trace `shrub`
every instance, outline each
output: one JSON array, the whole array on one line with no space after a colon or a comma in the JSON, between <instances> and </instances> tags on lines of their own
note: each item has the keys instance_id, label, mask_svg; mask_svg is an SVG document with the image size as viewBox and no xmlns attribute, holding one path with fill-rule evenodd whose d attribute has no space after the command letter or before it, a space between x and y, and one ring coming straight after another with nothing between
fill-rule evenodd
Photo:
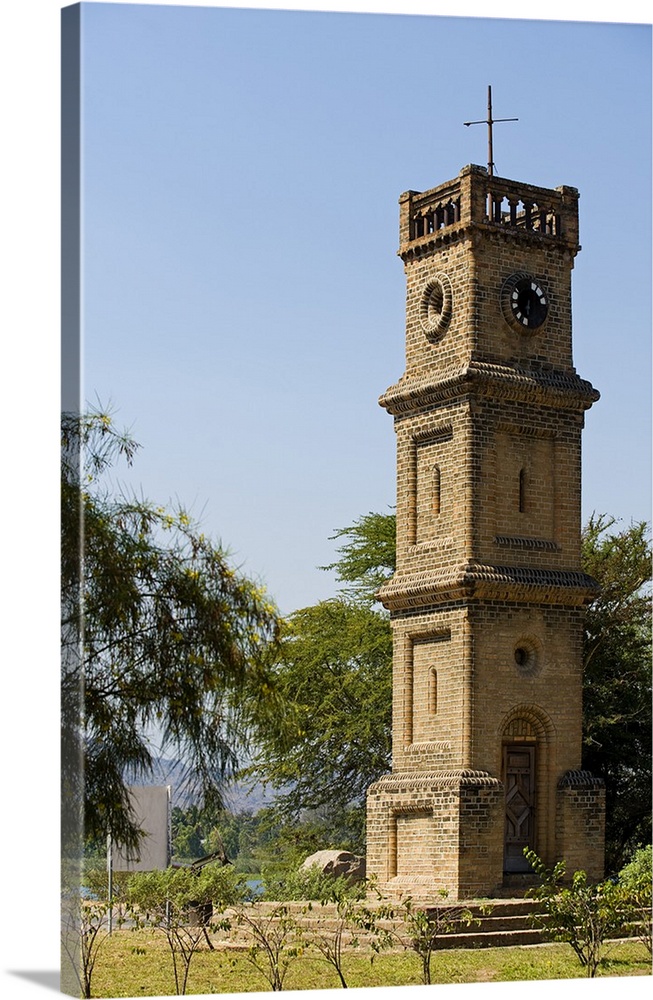
<instances>
[{"instance_id":1,"label":"shrub","mask_svg":"<svg viewBox=\"0 0 653 1000\"><path fill-rule=\"evenodd\" d=\"M623 892L624 904L637 929L637 935L651 954L652 950L652 922L651 918L652 896L652 847L648 845L637 850L630 862L620 870L618 883Z\"/></svg>"},{"instance_id":2,"label":"shrub","mask_svg":"<svg viewBox=\"0 0 653 1000\"><path fill-rule=\"evenodd\" d=\"M89 867L84 874L84 885L91 897L103 901L108 901L109 891L109 876L106 864L101 867ZM128 881L132 873L128 872L112 872L112 901L122 901L126 898Z\"/></svg>"},{"instance_id":3,"label":"shrub","mask_svg":"<svg viewBox=\"0 0 653 1000\"><path fill-rule=\"evenodd\" d=\"M243 956L265 977L273 991L281 991L290 965L296 959L302 955L306 946L300 925L290 913L287 906L281 904L269 912L261 911L255 902L248 906L239 908L236 922L247 927L252 938L252 943Z\"/></svg>"},{"instance_id":4,"label":"shrub","mask_svg":"<svg viewBox=\"0 0 653 1000\"><path fill-rule=\"evenodd\" d=\"M128 899L136 911L138 923L150 926L164 933L171 953L176 994L185 995L191 961L203 938L207 939L207 923L214 930L220 929L227 930L230 925L226 918L210 923L215 908L220 912L242 900L246 894L243 880L228 866L211 865L197 872L190 868L170 868L163 870L139 873L132 876L128 885Z\"/></svg>"},{"instance_id":5,"label":"shrub","mask_svg":"<svg viewBox=\"0 0 653 1000\"><path fill-rule=\"evenodd\" d=\"M387 916L400 916L403 924L403 931L396 931L395 935L405 948L410 948L419 956L421 964L422 982L426 985L431 985L431 964L433 953L437 950L441 936L451 932L462 924L470 925L475 919L468 907L449 904L426 908L415 906L409 896L400 905L396 911L388 910ZM449 894L447 890L443 889L438 892L444 904Z\"/></svg>"},{"instance_id":6,"label":"shrub","mask_svg":"<svg viewBox=\"0 0 653 1000\"><path fill-rule=\"evenodd\" d=\"M564 860L557 863L552 870L548 870L535 852L525 848L524 854L533 870L540 879L540 886L530 890L528 894L542 902L544 918L536 918L547 935L554 940L567 942L576 954L588 977L594 977L599 964L605 939L623 929L625 914L623 894L619 886L610 880L594 884L588 882L586 872L582 870L575 871L570 882L566 879L566 865Z\"/></svg>"},{"instance_id":7,"label":"shrub","mask_svg":"<svg viewBox=\"0 0 653 1000\"><path fill-rule=\"evenodd\" d=\"M264 899L276 901L310 900L317 901L335 901L345 896L353 898L362 898L365 894L365 882L358 882L350 885L346 877L341 876L337 877L323 872L317 865L307 868L291 869L285 872L273 871L263 868Z\"/></svg>"}]
</instances>

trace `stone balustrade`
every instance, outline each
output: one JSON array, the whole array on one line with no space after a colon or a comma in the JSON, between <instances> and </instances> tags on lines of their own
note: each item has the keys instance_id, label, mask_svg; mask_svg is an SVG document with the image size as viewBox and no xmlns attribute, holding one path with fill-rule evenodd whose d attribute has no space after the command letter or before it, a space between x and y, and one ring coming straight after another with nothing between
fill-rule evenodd
<instances>
[{"instance_id":1,"label":"stone balustrade","mask_svg":"<svg viewBox=\"0 0 653 1000\"><path fill-rule=\"evenodd\" d=\"M578 192L574 187L562 186L553 189L543 188L489 175L485 168L470 164L462 170L457 178L425 192L407 191L400 197L400 254L412 253L421 244L440 238L449 238L473 225L482 225L508 232L528 233L560 242L575 253L578 249Z\"/></svg>"}]
</instances>

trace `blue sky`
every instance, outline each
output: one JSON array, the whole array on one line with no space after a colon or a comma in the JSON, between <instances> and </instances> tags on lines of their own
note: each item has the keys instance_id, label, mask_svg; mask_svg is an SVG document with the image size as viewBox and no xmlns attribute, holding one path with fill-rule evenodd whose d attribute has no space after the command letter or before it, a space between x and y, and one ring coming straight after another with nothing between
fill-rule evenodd
<instances>
[{"instance_id":1,"label":"blue sky","mask_svg":"<svg viewBox=\"0 0 653 1000\"><path fill-rule=\"evenodd\" d=\"M398 195L408 188L423 190L448 179L468 162L486 163L486 128L463 128L463 120L485 118L487 84L493 85L494 116L520 119L494 127L496 173L543 186L570 184L581 189L581 244L574 274L575 367L602 392L602 400L588 415L584 443L584 515L598 509L626 520L649 516L650 185L650 30L646 26L399 15L83 4L84 396L115 409L116 422L130 426L142 449L133 472L116 480L162 502L180 499L232 553L235 562L264 582L284 613L333 594L334 577L318 569L336 555L330 534L370 510L389 511L394 503L394 437L391 419L378 407L377 398L403 371L404 278L397 250Z\"/></svg>"},{"instance_id":2,"label":"blue sky","mask_svg":"<svg viewBox=\"0 0 653 1000\"><path fill-rule=\"evenodd\" d=\"M154 500L178 496L266 583L285 610L333 593L333 579L313 567L333 559L332 530L370 509L388 509L394 498L394 438L391 420L375 399L403 370L403 277L397 251L397 196L453 177L465 163L486 161L485 129L462 127L462 121L485 116L487 84L493 84L495 114L521 120L496 128L495 158L500 174L528 182L579 187L582 249L574 273L575 362L602 392L602 399L588 414L584 442L585 506L628 518L650 517L650 9L639 0L608 4L576 0L551 0L537 12L568 23L514 22L533 8L510 0L305 1L294 6L403 12L401 17L305 16L258 14L248 36L240 9L220 12L233 31L195 31L206 0L200 0L175 34L131 23L115 3L111 11L127 26L95 36L94 68L87 63L87 201L86 396L111 401L143 445L134 480ZM4 635L3 795L11 821L0 826L6 895L13 902L0 913L4 993L21 1000L58 987L58 689L59 163L58 59L60 0L25 0L2 5L3 181L3 467ZM615 981L578 982L575 992L611 997ZM40 924L38 953L25 929L38 895ZM645 22L646 28L590 23L595 16ZM432 13L471 15L453 22L424 18ZM644 996L643 981L628 983L629 996ZM548 984L528 987L544 997Z\"/></svg>"}]
</instances>

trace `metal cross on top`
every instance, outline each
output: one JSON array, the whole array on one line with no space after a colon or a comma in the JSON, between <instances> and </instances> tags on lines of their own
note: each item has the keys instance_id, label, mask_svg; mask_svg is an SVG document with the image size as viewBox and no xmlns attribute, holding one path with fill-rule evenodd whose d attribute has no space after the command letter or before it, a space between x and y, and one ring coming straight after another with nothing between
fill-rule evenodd
<instances>
[{"instance_id":1,"label":"metal cross on top","mask_svg":"<svg viewBox=\"0 0 653 1000\"><path fill-rule=\"evenodd\" d=\"M493 119L492 114L492 101L491 86L488 86L488 114L486 120L472 121L464 122L465 127L475 124L487 124L488 128L488 172L489 176L493 175L494 168L493 155L493 134L492 127L495 122L499 122L518 121L518 118Z\"/></svg>"}]
</instances>

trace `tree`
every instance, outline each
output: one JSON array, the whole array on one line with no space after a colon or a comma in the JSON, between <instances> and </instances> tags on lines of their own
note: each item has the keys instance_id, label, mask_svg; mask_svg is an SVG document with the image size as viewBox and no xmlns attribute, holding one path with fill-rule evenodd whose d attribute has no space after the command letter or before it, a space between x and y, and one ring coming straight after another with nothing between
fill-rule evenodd
<instances>
[{"instance_id":1,"label":"tree","mask_svg":"<svg viewBox=\"0 0 653 1000\"><path fill-rule=\"evenodd\" d=\"M379 912L383 918L383 911L376 912L362 903L365 887L345 887L336 880L330 886L326 885L319 900L323 910L319 911L309 902L303 911L304 915L310 914L311 918L308 923L307 936L308 944L320 954L325 962L333 967L339 979L342 988L348 988L343 965L344 952L359 945L359 933L364 931L375 954L391 944L391 934L379 925Z\"/></svg>"},{"instance_id":2,"label":"tree","mask_svg":"<svg viewBox=\"0 0 653 1000\"><path fill-rule=\"evenodd\" d=\"M76 822L82 823L87 837L111 835L127 847L137 847L140 833L129 809L126 781L148 780L155 762L149 734L156 730L162 748L172 746L187 765L189 777L207 804L220 805L221 782L237 767L243 705L252 700L263 719L273 697L268 683L267 658L277 639L278 614L262 590L230 566L225 552L206 538L182 508L170 511L135 496L112 496L106 483L106 474L119 458L131 463L138 447L129 434L118 434L108 414L93 412L84 416L62 416L62 770L64 814L70 816L72 839Z\"/></svg>"},{"instance_id":3,"label":"tree","mask_svg":"<svg viewBox=\"0 0 653 1000\"><path fill-rule=\"evenodd\" d=\"M337 561L323 568L329 570L335 568L338 580L345 585L340 595L369 604L374 601L376 592L394 573L396 566L396 515L375 513L371 512L357 520L350 526L337 530L332 539L349 539L337 550L341 556Z\"/></svg>"},{"instance_id":4,"label":"tree","mask_svg":"<svg viewBox=\"0 0 653 1000\"><path fill-rule=\"evenodd\" d=\"M61 930L62 953L66 960L65 965L66 970L72 970L82 997L89 999L92 995L92 979L99 952L109 936L107 918L111 904L105 899L85 899L76 894L74 904L64 909ZM120 925L126 918L120 905L116 922Z\"/></svg>"},{"instance_id":5,"label":"tree","mask_svg":"<svg viewBox=\"0 0 653 1000\"><path fill-rule=\"evenodd\" d=\"M539 900L543 908L543 914L535 918L547 935L553 940L566 942L572 947L588 977L593 978L599 965L605 939L622 932L627 915L622 890L612 879L596 884L588 883L586 872L582 870L575 871L570 882L565 885L566 865L564 860L558 862L552 870L548 870L534 851L525 848L524 854L531 867L541 881L539 885L528 894Z\"/></svg>"},{"instance_id":6,"label":"tree","mask_svg":"<svg viewBox=\"0 0 653 1000\"><path fill-rule=\"evenodd\" d=\"M332 537L347 540L339 549L340 559L326 569L334 568L343 587L337 597L294 612L283 624L274 672L275 691L285 710L270 720L251 719L259 749L251 771L276 788L275 813L278 822L303 820L321 827L321 812L328 812L327 827L348 839L332 845L360 851L364 849L364 805L367 786L389 769L391 752L392 639L388 615L375 602L375 591L394 570L395 516L369 513Z\"/></svg>"},{"instance_id":7,"label":"tree","mask_svg":"<svg viewBox=\"0 0 653 1000\"><path fill-rule=\"evenodd\" d=\"M387 907L384 915L393 918L400 917L401 923L393 933L404 947L412 949L419 957L421 964L422 983L426 985L431 985L431 964L434 953L439 948L441 936L454 931L463 924L469 926L475 919L468 907L450 904L426 908L414 905L412 898L408 896L396 910ZM446 889L440 889L439 894L444 903L449 893ZM488 912L492 909L488 906Z\"/></svg>"},{"instance_id":8,"label":"tree","mask_svg":"<svg viewBox=\"0 0 653 1000\"><path fill-rule=\"evenodd\" d=\"M583 707L584 721L583 766L604 779L606 786L606 866L608 871L617 872L637 848L651 842L651 612L651 554L648 527L643 521L615 531L615 519L594 515L583 531L583 562L585 571L598 581L602 592L587 611L585 630Z\"/></svg>"},{"instance_id":9,"label":"tree","mask_svg":"<svg viewBox=\"0 0 653 1000\"><path fill-rule=\"evenodd\" d=\"M291 913L287 905L281 904L268 911L262 909L254 902L247 908L241 907L238 912L237 922L248 930L252 941L243 956L265 977L273 991L281 991L289 968L293 961L300 957L305 949L305 943L300 924Z\"/></svg>"},{"instance_id":10,"label":"tree","mask_svg":"<svg viewBox=\"0 0 653 1000\"><path fill-rule=\"evenodd\" d=\"M184 809L175 806L172 811L172 836L173 858L180 860L189 860L223 851L237 871L251 873L259 870L259 863L251 856L260 839L259 828L263 823L264 810L255 816L249 811L242 811L235 814L224 809L206 808L193 804Z\"/></svg>"},{"instance_id":11,"label":"tree","mask_svg":"<svg viewBox=\"0 0 653 1000\"><path fill-rule=\"evenodd\" d=\"M336 599L297 611L283 626L274 680L276 693L285 706L284 712L263 724L256 720L259 753L252 767L279 791L274 805L283 816L296 818L304 813L328 805L332 819L343 816L353 803L363 804L367 786L389 768L391 745L391 675L392 645L388 619L363 604Z\"/></svg>"},{"instance_id":12,"label":"tree","mask_svg":"<svg viewBox=\"0 0 653 1000\"><path fill-rule=\"evenodd\" d=\"M257 841L258 816L254 816L250 811L233 814L224 810L218 814L216 821L210 824L204 843L205 849L210 853L223 847L228 857L234 864L237 871L250 873L259 870L252 857L252 853Z\"/></svg>"},{"instance_id":13,"label":"tree","mask_svg":"<svg viewBox=\"0 0 653 1000\"><path fill-rule=\"evenodd\" d=\"M137 873L129 880L128 895L139 925L151 926L165 935L171 953L176 994L185 996L192 957L199 948L209 922L212 930L228 930L231 925L224 911L242 900L247 891L241 879L230 866L220 867L213 865L196 872L189 867ZM207 919L207 912L212 914L215 909L224 916L217 920Z\"/></svg>"},{"instance_id":14,"label":"tree","mask_svg":"<svg viewBox=\"0 0 653 1000\"><path fill-rule=\"evenodd\" d=\"M171 819L173 854L177 859L190 860L199 858L211 852L204 848L209 825L217 815L217 811L213 809L203 810L196 804L191 804L185 811L178 807L173 808Z\"/></svg>"}]
</instances>

